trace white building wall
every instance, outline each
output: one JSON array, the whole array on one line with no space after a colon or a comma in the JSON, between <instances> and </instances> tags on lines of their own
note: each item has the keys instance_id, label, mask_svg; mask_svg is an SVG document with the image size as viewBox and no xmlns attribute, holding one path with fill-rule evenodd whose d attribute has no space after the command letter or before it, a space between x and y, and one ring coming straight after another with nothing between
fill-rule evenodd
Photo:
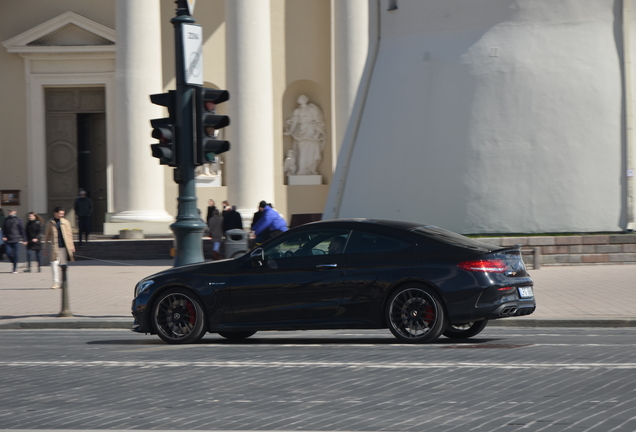
<instances>
[{"instance_id":1,"label":"white building wall","mask_svg":"<svg viewBox=\"0 0 636 432\"><path fill-rule=\"evenodd\" d=\"M333 183L345 185L340 189L333 187L326 206L325 217L377 217L421 221L465 233L591 231L617 231L624 215L622 183L623 163L620 7L612 0L399 0L397 10L387 11L387 0L382 0L378 9L380 39L377 59L368 63L369 91L359 93L359 102L366 96L356 136L353 119Z\"/></svg>"}]
</instances>

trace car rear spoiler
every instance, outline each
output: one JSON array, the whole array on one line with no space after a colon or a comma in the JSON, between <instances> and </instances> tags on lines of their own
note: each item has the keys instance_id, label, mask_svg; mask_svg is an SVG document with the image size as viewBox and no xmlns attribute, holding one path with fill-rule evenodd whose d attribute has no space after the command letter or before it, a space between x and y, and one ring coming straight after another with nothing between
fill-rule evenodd
<instances>
[{"instance_id":1,"label":"car rear spoiler","mask_svg":"<svg viewBox=\"0 0 636 432\"><path fill-rule=\"evenodd\" d=\"M500 248L492 250L492 252L501 253L502 253L510 251L519 251L520 253L522 245L520 244L518 244L514 246Z\"/></svg>"}]
</instances>

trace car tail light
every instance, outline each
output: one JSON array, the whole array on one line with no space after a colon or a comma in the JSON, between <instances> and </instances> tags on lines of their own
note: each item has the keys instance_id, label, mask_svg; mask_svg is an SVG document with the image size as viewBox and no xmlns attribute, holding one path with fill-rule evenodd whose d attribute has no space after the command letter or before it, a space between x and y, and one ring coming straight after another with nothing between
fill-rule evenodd
<instances>
[{"instance_id":1,"label":"car tail light","mask_svg":"<svg viewBox=\"0 0 636 432\"><path fill-rule=\"evenodd\" d=\"M504 273L507 269L507 264L502 260L492 259L490 260L483 260L465 261L458 264L458 267L466 271L479 272Z\"/></svg>"}]
</instances>

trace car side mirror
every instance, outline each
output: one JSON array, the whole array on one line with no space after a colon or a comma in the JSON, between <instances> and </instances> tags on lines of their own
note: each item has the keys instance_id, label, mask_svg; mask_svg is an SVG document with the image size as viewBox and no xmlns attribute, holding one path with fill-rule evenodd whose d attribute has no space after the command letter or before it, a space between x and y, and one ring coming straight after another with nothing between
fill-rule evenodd
<instances>
[{"instance_id":1,"label":"car side mirror","mask_svg":"<svg viewBox=\"0 0 636 432\"><path fill-rule=\"evenodd\" d=\"M251 262L253 267L262 267L266 261L264 251L262 248L256 248L250 255Z\"/></svg>"}]
</instances>

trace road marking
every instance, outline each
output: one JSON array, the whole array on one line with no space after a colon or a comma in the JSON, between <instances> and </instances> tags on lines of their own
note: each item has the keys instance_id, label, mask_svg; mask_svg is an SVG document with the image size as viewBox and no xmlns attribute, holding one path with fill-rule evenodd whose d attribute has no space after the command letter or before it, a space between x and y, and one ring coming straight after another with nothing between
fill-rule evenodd
<instances>
[{"instance_id":1,"label":"road marking","mask_svg":"<svg viewBox=\"0 0 636 432\"><path fill-rule=\"evenodd\" d=\"M515 344L502 344L491 346L494 344L431 344L427 345L413 344L401 344L390 341L386 343L370 344L366 343L362 344L353 342L333 343L314 343L314 341L308 339L305 344L274 343L262 341L243 343L225 343L224 339L221 343L204 343L211 341L207 340L203 343L187 345L159 345L147 346L130 349L121 349L116 351L121 353L142 352L146 352L202 348L230 350L231 349L243 349L247 347L251 349L292 348L299 348L346 347L351 349L360 348L380 348L387 347L392 349L396 347L410 349L438 349L461 348L471 349L488 348L523 348L546 347L596 348L601 347L614 348L618 347L627 349L636 347L636 343L605 344L587 343L582 344L566 343L534 343L525 345Z\"/></svg>"},{"instance_id":2,"label":"road marking","mask_svg":"<svg viewBox=\"0 0 636 432\"><path fill-rule=\"evenodd\" d=\"M128 367L151 368L191 367L195 368L341 368L364 369L586 369L636 369L636 363L488 363L454 362L412 363L376 363L354 362L295 362L221 361L21 361L0 361L0 366L9 367Z\"/></svg>"}]
</instances>

